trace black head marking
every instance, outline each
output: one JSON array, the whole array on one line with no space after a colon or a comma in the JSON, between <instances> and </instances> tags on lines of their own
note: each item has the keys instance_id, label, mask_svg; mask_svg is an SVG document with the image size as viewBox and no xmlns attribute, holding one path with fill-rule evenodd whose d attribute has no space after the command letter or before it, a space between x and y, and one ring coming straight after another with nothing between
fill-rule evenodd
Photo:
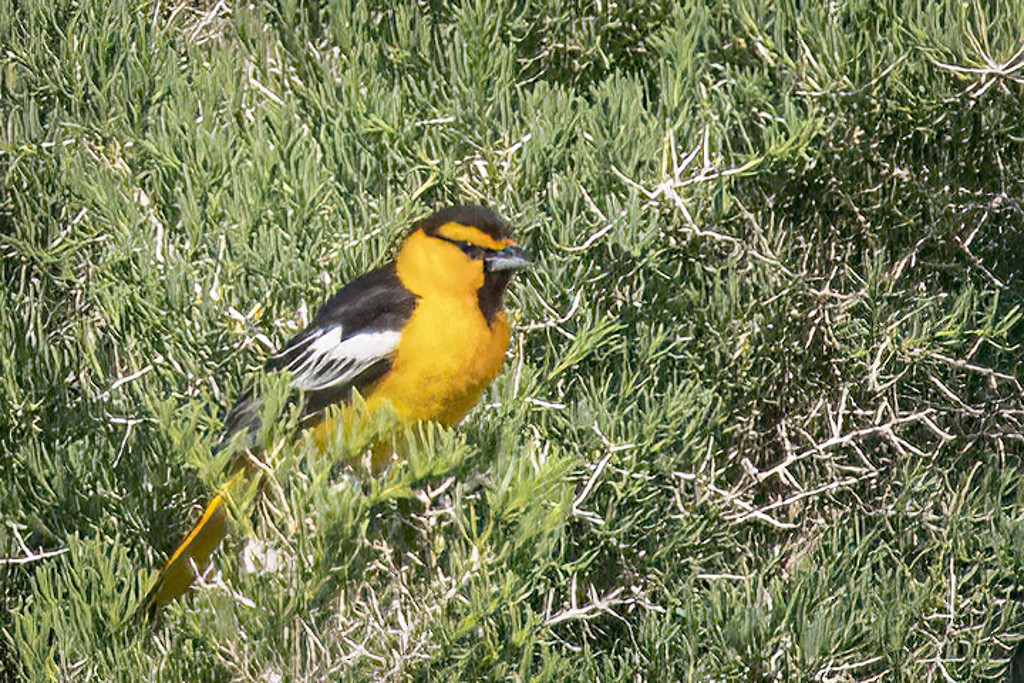
<instances>
[{"instance_id":1,"label":"black head marking","mask_svg":"<svg viewBox=\"0 0 1024 683\"><path fill-rule=\"evenodd\" d=\"M451 206L440 210L414 224L413 230L422 230L429 235L434 235L440 227L448 223L455 223L476 228L496 240L504 240L512 237L511 227L494 211L488 207L476 204Z\"/></svg>"},{"instance_id":2,"label":"black head marking","mask_svg":"<svg viewBox=\"0 0 1024 683\"><path fill-rule=\"evenodd\" d=\"M442 209L413 225L413 230L422 230L427 235L442 239L447 239L437 234L439 229L446 224L453 223L476 228L498 242L512 238L512 229L494 210L482 205L457 205ZM489 324L493 323L502 306L504 294L512 276L512 271L485 272L483 285L478 289L478 297L481 313ZM452 242L461 248L468 257L481 260L486 250L479 246L450 240L445 240Z\"/></svg>"}]
</instances>

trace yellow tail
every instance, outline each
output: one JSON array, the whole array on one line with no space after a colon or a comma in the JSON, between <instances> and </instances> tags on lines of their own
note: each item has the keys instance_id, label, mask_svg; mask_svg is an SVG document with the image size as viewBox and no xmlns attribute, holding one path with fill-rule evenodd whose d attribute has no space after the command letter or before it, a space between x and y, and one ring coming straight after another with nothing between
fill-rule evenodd
<instances>
[{"instance_id":1,"label":"yellow tail","mask_svg":"<svg viewBox=\"0 0 1024 683\"><path fill-rule=\"evenodd\" d=\"M137 609L136 616L154 619L164 606L184 593L197 577L207 569L212 555L226 534L229 520L228 501L239 508L249 507L244 504L253 497L246 490L255 483L257 470L251 466L244 466L225 483L220 492L208 504L201 518L175 551L160 572L155 582Z\"/></svg>"}]
</instances>

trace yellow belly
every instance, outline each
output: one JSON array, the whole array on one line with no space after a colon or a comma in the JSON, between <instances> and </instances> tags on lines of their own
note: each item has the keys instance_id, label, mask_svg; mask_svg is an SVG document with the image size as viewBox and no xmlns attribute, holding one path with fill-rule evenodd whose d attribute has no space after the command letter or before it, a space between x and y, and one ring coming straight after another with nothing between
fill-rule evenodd
<instances>
[{"instance_id":1,"label":"yellow belly","mask_svg":"<svg viewBox=\"0 0 1024 683\"><path fill-rule=\"evenodd\" d=\"M434 302L421 301L404 330L391 370L372 389L366 403L371 410L388 401L398 417L408 422L427 420L453 425L460 421L478 401L484 389L499 374L511 333L504 313L499 313L492 324L487 325L474 295L463 301L446 299Z\"/></svg>"},{"instance_id":2,"label":"yellow belly","mask_svg":"<svg viewBox=\"0 0 1024 683\"><path fill-rule=\"evenodd\" d=\"M499 312L490 325L484 320L475 297L460 300L420 301L403 331L401 340L396 350L391 370L366 391L366 412L370 414L387 403L402 422L434 421L450 426L459 422L479 400L485 388L500 373L510 336L510 329L504 314ZM336 419L323 421L311 429L312 437L320 448L324 448L337 428ZM383 442L373 449L375 465L390 457L390 453L378 452L384 446ZM357 417L350 410L342 410L339 414L347 429Z\"/></svg>"}]
</instances>

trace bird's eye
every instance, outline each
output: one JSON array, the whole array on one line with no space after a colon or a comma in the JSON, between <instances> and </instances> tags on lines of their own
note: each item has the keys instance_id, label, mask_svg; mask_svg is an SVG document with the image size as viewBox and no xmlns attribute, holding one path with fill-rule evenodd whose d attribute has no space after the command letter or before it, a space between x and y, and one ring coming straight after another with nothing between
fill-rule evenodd
<instances>
[{"instance_id":1,"label":"bird's eye","mask_svg":"<svg viewBox=\"0 0 1024 683\"><path fill-rule=\"evenodd\" d=\"M477 245L467 242L448 238L440 235L435 236L441 240L452 244L458 247L465 255L471 259L482 259L488 250Z\"/></svg>"},{"instance_id":2,"label":"bird's eye","mask_svg":"<svg viewBox=\"0 0 1024 683\"><path fill-rule=\"evenodd\" d=\"M465 242L460 242L458 245L465 255L472 259L482 259L484 255L485 251L482 247Z\"/></svg>"}]
</instances>

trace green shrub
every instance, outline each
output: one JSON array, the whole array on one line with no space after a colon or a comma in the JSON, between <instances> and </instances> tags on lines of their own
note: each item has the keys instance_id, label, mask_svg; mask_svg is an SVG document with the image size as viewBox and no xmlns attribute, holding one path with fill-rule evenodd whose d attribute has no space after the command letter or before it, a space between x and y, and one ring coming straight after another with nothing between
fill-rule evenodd
<instances>
[{"instance_id":1,"label":"green shrub","mask_svg":"<svg viewBox=\"0 0 1024 683\"><path fill-rule=\"evenodd\" d=\"M7 679L46 680L997 680L1024 624L1019 579L1024 566L1022 328L1024 198L1024 11L1018 2L636 2L210 3L0 2L0 557L0 669ZM278 447L265 500L218 554L218 571L149 630L128 619L154 568L174 547L221 476L224 462L210 451L227 408L252 383L260 365L342 283L388 258L410 222L436 205L481 200L505 213L540 266L516 282L509 304L517 328L505 372L458 431L424 426L414 456L375 478L339 467L340 454L286 439L288 419L264 437Z\"/></svg>"}]
</instances>

